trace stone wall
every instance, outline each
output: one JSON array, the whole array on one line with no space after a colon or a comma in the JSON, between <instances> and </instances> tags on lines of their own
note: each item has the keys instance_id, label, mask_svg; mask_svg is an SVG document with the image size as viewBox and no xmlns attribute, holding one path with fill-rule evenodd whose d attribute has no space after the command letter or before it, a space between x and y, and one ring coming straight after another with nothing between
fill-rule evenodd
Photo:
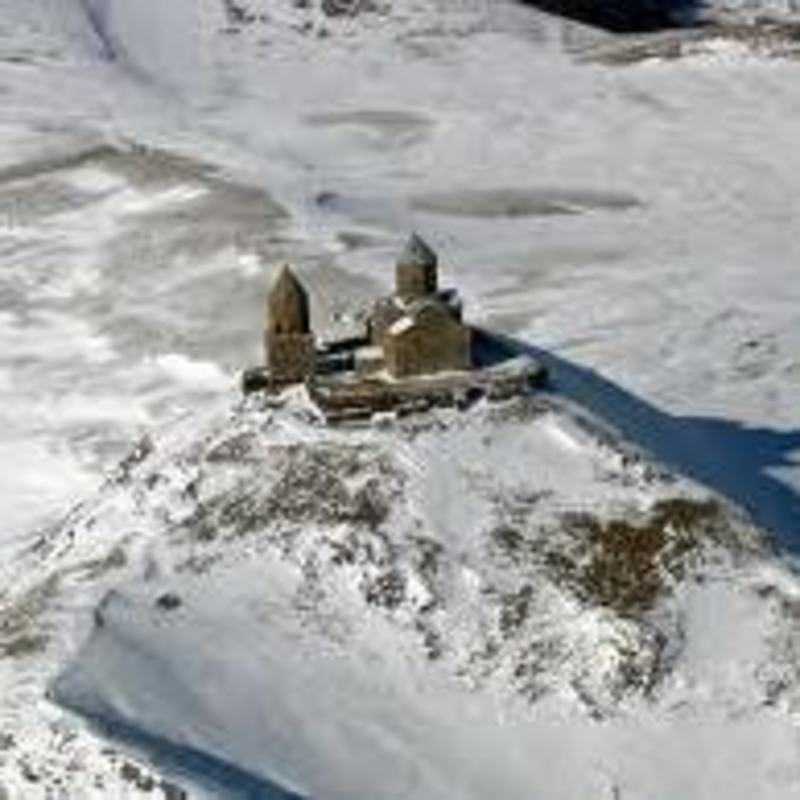
<instances>
[{"instance_id":1,"label":"stone wall","mask_svg":"<svg viewBox=\"0 0 800 800\"><path fill-rule=\"evenodd\" d=\"M323 411L329 423L366 418L377 412L394 412L400 415L423 412L435 406L456 406L464 408L484 397L493 401L500 401L529 394L532 389L543 387L547 379L547 372L537 361L525 360L517 362L513 368L496 371L489 369L476 372L470 371L447 375L404 380L396 383L375 381L338 382L319 377L310 382L309 389L312 399Z\"/></svg>"},{"instance_id":2,"label":"stone wall","mask_svg":"<svg viewBox=\"0 0 800 800\"><path fill-rule=\"evenodd\" d=\"M371 344L382 347L385 333L391 325L403 316L404 312L397 304L392 297L379 299L375 304L369 318L368 325L368 333Z\"/></svg>"},{"instance_id":3,"label":"stone wall","mask_svg":"<svg viewBox=\"0 0 800 800\"><path fill-rule=\"evenodd\" d=\"M435 264L401 263L396 265L396 295L404 299L412 299L425 297L435 293L437 289L437 270Z\"/></svg>"},{"instance_id":4,"label":"stone wall","mask_svg":"<svg viewBox=\"0 0 800 800\"><path fill-rule=\"evenodd\" d=\"M471 366L471 329L458 323L442 308L439 312L420 315L401 331L390 330L384 340L384 353L387 369L393 377L400 378L417 375L422 375L451 370L468 370Z\"/></svg>"},{"instance_id":5,"label":"stone wall","mask_svg":"<svg viewBox=\"0 0 800 800\"><path fill-rule=\"evenodd\" d=\"M268 332L265 336L265 344L268 368L271 381L278 384L300 382L313 373L315 360L315 349L314 338L312 334L272 334Z\"/></svg>"},{"instance_id":6,"label":"stone wall","mask_svg":"<svg viewBox=\"0 0 800 800\"><path fill-rule=\"evenodd\" d=\"M271 334L306 334L310 332L310 314L308 293L288 266L283 266L277 274L270 288L267 300L266 330Z\"/></svg>"}]
</instances>

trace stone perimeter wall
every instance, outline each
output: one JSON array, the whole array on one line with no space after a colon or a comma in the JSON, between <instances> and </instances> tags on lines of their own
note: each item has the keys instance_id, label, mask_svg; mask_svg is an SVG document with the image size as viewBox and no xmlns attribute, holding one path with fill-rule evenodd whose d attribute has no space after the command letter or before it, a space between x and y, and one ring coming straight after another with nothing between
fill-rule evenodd
<instances>
[{"instance_id":1,"label":"stone perimeter wall","mask_svg":"<svg viewBox=\"0 0 800 800\"><path fill-rule=\"evenodd\" d=\"M482 397L495 401L507 400L513 397L529 395L531 391L546 385L547 371L540 365L534 364L504 373L494 373L488 370L432 379L410 380L395 384L361 382L351 385L341 385L320 379L310 379L307 384L311 398L324 413L327 421L331 423L368 418L378 412L396 412L399 416L423 412L435 407L457 406L464 409Z\"/></svg>"}]
</instances>

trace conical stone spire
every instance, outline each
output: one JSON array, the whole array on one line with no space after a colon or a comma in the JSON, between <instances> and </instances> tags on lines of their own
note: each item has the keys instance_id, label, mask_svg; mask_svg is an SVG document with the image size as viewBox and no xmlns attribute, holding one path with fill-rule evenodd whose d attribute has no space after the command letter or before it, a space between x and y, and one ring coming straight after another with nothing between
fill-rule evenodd
<instances>
[{"instance_id":1,"label":"conical stone spire","mask_svg":"<svg viewBox=\"0 0 800 800\"><path fill-rule=\"evenodd\" d=\"M437 289L437 274L438 258L435 252L418 234L412 233L403 250L397 262L396 269L396 295L405 300L418 299L435 293Z\"/></svg>"},{"instance_id":2,"label":"conical stone spire","mask_svg":"<svg viewBox=\"0 0 800 800\"><path fill-rule=\"evenodd\" d=\"M270 286L267 299L267 318L264 338L267 367L271 384L277 386L304 380L313 373L315 360L314 338L310 328L309 298L307 292L288 265L284 265L277 272Z\"/></svg>"},{"instance_id":3,"label":"conical stone spire","mask_svg":"<svg viewBox=\"0 0 800 800\"><path fill-rule=\"evenodd\" d=\"M438 260L437 255L427 243L415 232L413 232L406 243L405 247L398 260L399 263L436 269Z\"/></svg>"},{"instance_id":4,"label":"conical stone spire","mask_svg":"<svg viewBox=\"0 0 800 800\"><path fill-rule=\"evenodd\" d=\"M278 271L270 285L267 301L267 318L266 327L267 333L280 335L287 334L307 334L310 330L310 318L308 293L288 265L283 265Z\"/></svg>"}]
</instances>

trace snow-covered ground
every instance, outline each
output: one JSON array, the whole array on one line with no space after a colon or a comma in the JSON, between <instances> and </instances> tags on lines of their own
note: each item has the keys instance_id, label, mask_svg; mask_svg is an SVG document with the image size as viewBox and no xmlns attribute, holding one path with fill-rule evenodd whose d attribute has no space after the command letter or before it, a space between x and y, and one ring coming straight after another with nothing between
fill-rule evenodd
<instances>
[{"instance_id":1,"label":"snow-covered ground","mask_svg":"<svg viewBox=\"0 0 800 800\"><path fill-rule=\"evenodd\" d=\"M73 502L88 495L143 433L176 429L168 452L177 457L233 403L236 370L258 360L264 282L273 264L291 259L311 286L319 333L344 330L359 302L387 286L392 259L410 229L418 229L441 253L444 279L460 286L469 319L511 336L550 366L554 392L679 472L742 505L794 556L800 531L800 287L793 274L800 252L794 233L800 183L798 79L800 68L791 53L715 38L687 43L680 58L596 59L620 40L509 2L379 2L356 16L325 16L318 3L204 0L0 0L0 465L3 647L18 634L12 609L57 615L60 634L40 653L33 630L30 651L0 658L0 796L45 797L53 776L27 779L52 757L69 797L124 796L149 778L44 698L44 691L87 636L99 590L126 583L68 682L87 702L131 723L133 738L204 748L249 776L324 797L344 774L353 775L362 796L383 796L367 782L387 772L408 737L430 748L405 751L424 790L394 796L483 796L490 790L509 797L534 774L543 796L696 797L793 797L799 780L791 704L760 706L767 679L739 673L776 648L791 662L792 579L744 571L684 602L693 609L686 660L697 668L684 690L669 688L686 719L664 717L667 700L637 706L625 723L567 725L561 739L520 711L524 735L493 728L485 737L442 718L454 713L515 715L517 700L451 684L454 673L374 656L406 647L393 625L360 639L313 682L291 625L253 628L245 602L224 575L186 578L181 592L232 598L227 644L245 635L262 637L241 665L251 675L262 661L271 669L247 684L264 699L308 696L307 703L286 703L293 723L267 725L261 705L237 728L245 703L228 662L185 664L203 631L217 631L226 606L187 601L167 619L180 649L165 648L138 565L157 564L153 586L170 583L171 556L152 555L160 530L149 524L122 543L128 571L85 582L77 571L58 592L36 589L54 565L24 554ZM435 446L414 451L439 494L424 501L438 534L453 546L463 529L480 529L451 465L480 458L477 443L449 459ZM572 468L528 474L532 493L557 483L573 512L586 485L599 492L596 510L611 513L614 481L593 482L594 437L576 449ZM532 422L528 450L512 463L569 460L573 444L559 421L547 430ZM232 702L179 730L181 691L216 682ZM170 704L149 695L157 676L184 672ZM296 733L312 724L318 708L330 725L303 751ZM377 666L361 713L351 706L367 660ZM276 585L265 601L282 603L281 570L264 562ZM375 769L351 766L368 737ZM90 557L121 559L89 538ZM323 691L328 680L337 687L338 707ZM102 672L125 652L127 668ZM406 706L408 730L392 728ZM667 768L655 763L665 750L675 757ZM660 497L648 486L644 505ZM556 783L567 770L575 783Z\"/></svg>"},{"instance_id":2,"label":"snow-covered ground","mask_svg":"<svg viewBox=\"0 0 800 800\"><path fill-rule=\"evenodd\" d=\"M652 793L779 797L798 789L798 774L787 769L797 743L792 718L800 698L796 662L796 580L774 557L758 530L707 490L666 471L605 434L582 410L553 395L436 414L401 423L331 431L300 398L276 409L250 401L229 414L196 415L156 441L144 440L101 490L40 537L18 564L26 578L10 611L16 623L13 643L37 671L70 661L51 684L51 698L80 713L201 792L264 797L484 797L493 790L505 797L649 797ZM20 745L48 785L64 760ZM761 748L772 745L758 761L738 770L742 749ZM78 786L105 765L98 758L73 772ZM738 744L714 732L735 724ZM650 748L663 752L664 766L648 764Z\"/></svg>"}]
</instances>

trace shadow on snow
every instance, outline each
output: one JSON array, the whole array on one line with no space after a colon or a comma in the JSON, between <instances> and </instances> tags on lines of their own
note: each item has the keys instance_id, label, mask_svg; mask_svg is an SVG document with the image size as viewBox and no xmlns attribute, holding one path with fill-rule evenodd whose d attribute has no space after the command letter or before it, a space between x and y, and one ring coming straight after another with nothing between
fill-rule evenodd
<instances>
[{"instance_id":1,"label":"shadow on snow","mask_svg":"<svg viewBox=\"0 0 800 800\"><path fill-rule=\"evenodd\" d=\"M185 779L193 784L198 785L212 796L229 800L310 800L305 797L285 789L276 783L260 777L232 763L203 750L186 745L178 744L164 737L150 733L138 726L122 720L111 709L90 713L61 692L61 684L68 672L56 679L49 693L50 698L63 707L80 715L103 736L128 747L135 753L147 755L157 771L174 776L175 780ZM169 785L166 781L162 787Z\"/></svg>"},{"instance_id":2,"label":"shadow on snow","mask_svg":"<svg viewBox=\"0 0 800 800\"><path fill-rule=\"evenodd\" d=\"M568 18L609 31L617 33L646 33L699 24L701 12L707 6L703 0L519 0L524 4L532 6L549 13Z\"/></svg>"},{"instance_id":3,"label":"shadow on snow","mask_svg":"<svg viewBox=\"0 0 800 800\"><path fill-rule=\"evenodd\" d=\"M523 353L536 359L548 369L550 389L586 409L667 465L722 494L746 509L757 523L774 533L778 544L793 555L800 556L800 493L779 479L773 472L781 468L797 467L800 460L800 430L780 431L762 427L749 427L733 420L707 417L670 415L621 388L592 370L515 339L478 332L485 361L500 359L514 353ZM494 359L490 353L494 346Z\"/></svg>"}]
</instances>

